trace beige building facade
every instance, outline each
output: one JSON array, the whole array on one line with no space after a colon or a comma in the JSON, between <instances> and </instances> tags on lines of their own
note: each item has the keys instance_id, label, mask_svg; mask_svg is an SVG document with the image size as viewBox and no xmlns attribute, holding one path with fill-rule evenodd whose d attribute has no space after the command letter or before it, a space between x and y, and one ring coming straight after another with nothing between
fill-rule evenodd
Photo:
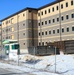
<instances>
[{"instance_id":1,"label":"beige building facade","mask_svg":"<svg viewBox=\"0 0 74 75\"><path fill-rule=\"evenodd\" d=\"M27 49L27 48L32 46L47 45L47 43L52 42L59 41L70 40L74 40L74 0L57 0L51 3L41 7L37 9L33 8L26 8L2 20L1 19L2 25L2 40L9 39L18 40L18 41L20 45L20 49L23 50Z\"/></svg>"}]
</instances>

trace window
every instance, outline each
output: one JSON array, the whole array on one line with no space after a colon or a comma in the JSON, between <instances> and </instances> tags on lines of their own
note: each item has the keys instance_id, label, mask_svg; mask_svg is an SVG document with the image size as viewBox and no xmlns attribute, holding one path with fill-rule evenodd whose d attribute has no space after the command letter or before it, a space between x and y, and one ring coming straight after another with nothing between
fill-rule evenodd
<instances>
[{"instance_id":1,"label":"window","mask_svg":"<svg viewBox=\"0 0 74 75\"><path fill-rule=\"evenodd\" d=\"M50 9L48 11L50 14Z\"/></svg>"},{"instance_id":2,"label":"window","mask_svg":"<svg viewBox=\"0 0 74 75\"><path fill-rule=\"evenodd\" d=\"M62 28L62 34L64 32L64 28Z\"/></svg>"},{"instance_id":3,"label":"window","mask_svg":"<svg viewBox=\"0 0 74 75\"><path fill-rule=\"evenodd\" d=\"M74 18L74 14L71 14L71 17Z\"/></svg>"},{"instance_id":4,"label":"window","mask_svg":"<svg viewBox=\"0 0 74 75\"><path fill-rule=\"evenodd\" d=\"M40 13L43 15L43 12Z\"/></svg>"},{"instance_id":5,"label":"window","mask_svg":"<svg viewBox=\"0 0 74 75\"><path fill-rule=\"evenodd\" d=\"M6 21L6 24L8 24L8 21Z\"/></svg>"},{"instance_id":6,"label":"window","mask_svg":"<svg viewBox=\"0 0 74 75\"><path fill-rule=\"evenodd\" d=\"M57 33L59 33L59 29L57 29Z\"/></svg>"},{"instance_id":7,"label":"window","mask_svg":"<svg viewBox=\"0 0 74 75\"><path fill-rule=\"evenodd\" d=\"M54 12L54 6L52 9L52 12Z\"/></svg>"},{"instance_id":8,"label":"window","mask_svg":"<svg viewBox=\"0 0 74 75\"><path fill-rule=\"evenodd\" d=\"M25 35L25 33L22 34Z\"/></svg>"},{"instance_id":9,"label":"window","mask_svg":"<svg viewBox=\"0 0 74 75\"><path fill-rule=\"evenodd\" d=\"M51 31L49 31L49 34L51 34Z\"/></svg>"},{"instance_id":10,"label":"window","mask_svg":"<svg viewBox=\"0 0 74 75\"><path fill-rule=\"evenodd\" d=\"M43 26L43 21L42 24Z\"/></svg>"},{"instance_id":11,"label":"window","mask_svg":"<svg viewBox=\"0 0 74 75\"><path fill-rule=\"evenodd\" d=\"M55 21L55 19L53 19L53 24Z\"/></svg>"},{"instance_id":12,"label":"window","mask_svg":"<svg viewBox=\"0 0 74 75\"><path fill-rule=\"evenodd\" d=\"M57 18L57 23L59 20L59 18Z\"/></svg>"},{"instance_id":13,"label":"window","mask_svg":"<svg viewBox=\"0 0 74 75\"><path fill-rule=\"evenodd\" d=\"M40 26L40 23L37 24Z\"/></svg>"},{"instance_id":14,"label":"window","mask_svg":"<svg viewBox=\"0 0 74 75\"><path fill-rule=\"evenodd\" d=\"M25 26L25 24L22 25Z\"/></svg>"},{"instance_id":15,"label":"window","mask_svg":"<svg viewBox=\"0 0 74 75\"><path fill-rule=\"evenodd\" d=\"M9 30L10 32L10 27Z\"/></svg>"},{"instance_id":16,"label":"window","mask_svg":"<svg viewBox=\"0 0 74 75\"><path fill-rule=\"evenodd\" d=\"M6 45L5 48L5 50L9 50L9 45Z\"/></svg>"},{"instance_id":17,"label":"window","mask_svg":"<svg viewBox=\"0 0 74 75\"><path fill-rule=\"evenodd\" d=\"M47 14L47 11L45 9L45 14Z\"/></svg>"},{"instance_id":18,"label":"window","mask_svg":"<svg viewBox=\"0 0 74 75\"><path fill-rule=\"evenodd\" d=\"M11 18L11 24L13 24L13 19L15 18Z\"/></svg>"},{"instance_id":19,"label":"window","mask_svg":"<svg viewBox=\"0 0 74 75\"><path fill-rule=\"evenodd\" d=\"M47 24L47 21L45 21L45 24Z\"/></svg>"},{"instance_id":20,"label":"window","mask_svg":"<svg viewBox=\"0 0 74 75\"><path fill-rule=\"evenodd\" d=\"M41 43L39 41L39 46L41 46Z\"/></svg>"},{"instance_id":21,"label":"window","mask_svg":"<svg viewBox=\"0 0 74 75\"><path fill-rule=\"evenodd\" d=\"M8 29L6 29L6 32L8 32Z\"/></svg>"},{"instance_id":22,"label":"window","mask_svg":"<svg viewBox=\"0 0 74 75\"><path fill-rule=\"evenodd\" d=\"M55 34L55 30L53 30L53 34Z\"/></svg>"},{"instance_id":23,"label":"window","mask_svg":"<svg viewBox=\"0 0 74 75\"><path fill-rule=\"evenodd\" d=\"M14 27L12 27L12 31L14 31Z\"/></svg>"},{"instance_id":24,"label":"window","mask_svg":"<svg viewBox=\"0 0 74 75\"><path fill-rule=\"evenodd\" d=\"M72 31L74 31L74 27L72 27Z\"/></svg>"},{"instance_id":25,"label":"window","mask_svg":"<svg viewBox=\"0 0 74 75\"><path fill-rule=\"evenodd\" d=\"M25 43L24 44L25 46Z\"/></svg>"},{"instance_id":26,"label":"window","mask_svg":"<svg viewBox=\"0 0 74 75\"><path fill-rule=\"evenodd\" d=\"M4 30L3 31L4 33Z\"/></svg>"},{"instance_id":27,"label":"window","mask_svg":"<svg viewBox=\"0 0 74 75\"><path fill-rule=\"evenodd\" d=\"M47 31L46 30L45 35L47 35Z\"/></svg>"},{"instance_id":28,"label":"window","mask_svg":"<svg viewBox=\"0 0 74 75\"><path fill-rule=\"evenodd\" d=\"M43 47L44 46L44 42L42 42Z\"/></svg>"},{"instance_id":29,"label":"window","mask_svg":"<svg viewBox=\"0 0 74 75\"><path fill-rule=\"evenodd\" d=\"M61 9L63 9L63 4L61 4Z\"/></svg>"},{"instance_id":30,"label":"window","mask_svg":"<svg viewBox=\"0 0 74 75\"><path fill-rule=\"evenodd\" d=\"M67 32L69 32L69 28L67 28Z\"/></svg>"},{"instance_id":31,"label":"window","mask_svg":"<svg viewBox=\"0 0 74 75\"><path fill-rule=\"evenodd\" d=\"M10 35L9 38L10 40Z\"/></svg>"},{"instance_id":32,"label":"window","mask_svg":"<svg viewBox=\"0 0 74 75\"><path fill-rule=\"evenodd\" d=\"M29 14L31 11L32 10L29 10Z\"/></svg>"},{"instance_id":33,"label":"window","mask_svg":"<svg viewBox=\"0 0 74 75\"><path fill-rule=\"evenodd\" d=\"M12 35L11 38L14 39L14 35Z\"/></svg>"},{"instance_id":34,"label":"window","mask_svg":"<svg viewBox=\"0 0 74 75\"><path fill-rule=\"evenodd\" d=\"M73 1L71 1L71 5L73 5Z\"/></svg>"},{"instance_id":35,"label":"window","mask_svg":"<svg viewBox=\"0 0 74 75\"><path fill-rule=\"evenodd\" d=\"M40 37L40 32L39 35Z\"/></svg>"},{"instance_id":36,"label":"window","mask_svg":"<svg viewBox=\"0 0 74 75\"><path fill-rule=\"evenodd\" d=\"M46 41L46 46L48 44Z\"/></svg>"},{"instance_id":37,"label":"window","mask_svg":"<svg viewBox=\"0 0 74 75\"><path fill-rule=\"evenodd\" d=\"M22 15L25 16L25 14Z\"/></svg>"},{"instance_id":38,"label":"window","mask_svg":"<svg viewBox=\"0 0 74 75\"><path fill-rule=\"evenodd\" d=\"M68 7L68 2L66 2L66 7Z\"/></svg>"},{"instance_id":39,"label":"window","mask_svg":"<svg viewBox=\"0 0 74 75\"><path fill-rule=\"evenodd\" d=\"M69 17L70 16L66 15L66 19L69 19Z\"/></svg>"},{"instance_id":40,"label":"window","mask_svg":"<svg viewBox=\"0 0 74 75\"><path fill-rule=\"evenodd\" d=\"M63 15L61 18L62 22L64 19Z\"/></svg>"},{"instance_id":41,"label":"window","mask_svg":"<svg viewBox=\"0 0 74 75\"><path fill-rule=\"evenodd\" d=\"M12 44L12 50L19 49L19 45L18 44L14 44L13 46Z\"/></svg>"},{"instance_id":42,"label":"window","mask_svg":"<svg viewBox=\"0 0 74 75\"><path fill-rule=\"evenodd\" d=\"M42 35L44 35L44 32L42 32Z\"/></svg>"},{"instance_id":43,"label":"window","mask_svg":"<svg viewBox=\"0 0 74 75\"><path fill-rule=\"evenodd\" d=\"M8 37L5 38L8 39Z\"/></svg>"},{"instance_id":44,"label":"window","mask_svg":"<svg viewBox=\"0 0 74 75\"><path fill-rule=\"evenodd\" d=\"M10 24L10 19L9 22Z\"/></svg>"},{"instance_id":45,"label":"window","mask_svg":"<svg viewBox=\"0 0 74 75\"><path fill-rule=\"evenodd\" d=\"M51 20L49 20L49 25L51 22Z\"/></svg>"},{"instance_id":46,"label":"window","mask_svg":"<svg viewBox=\"0 0 74 75\"><path fill-rule=\"evenodd\" d=\"M38 16L40 16L40 13L38 13Z\"/></svg>"},{"instance_id":47,"label":"window","mask_svg":"<svg viewBox=\"0 0 74 75\"><path fill-rule=\"evenodd\" d=\"M57 5L56 7L57 11L59 9Z\"/></svg>"}]
</instances>

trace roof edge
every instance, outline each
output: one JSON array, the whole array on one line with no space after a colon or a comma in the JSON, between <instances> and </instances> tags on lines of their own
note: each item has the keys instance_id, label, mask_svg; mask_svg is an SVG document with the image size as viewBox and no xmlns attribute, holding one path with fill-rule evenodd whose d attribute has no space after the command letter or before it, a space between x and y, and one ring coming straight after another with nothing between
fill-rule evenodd
<instances>
[{"instance_id":1,"label":"roof edge","mask_svg":"<svg viewBox=\"0 0 74 75\"><path fill-rule=\"evenodd\" d=\"M0 21L1 22L11 17L24 11L30 9L35 10L39 10L37 8L33 8L27 7L23 9L7 17L1 20Z\"/></svg>"},{"instance_id":2,"label":"roof edge","mask_svg":"<svg viewBox=\"0 0 74 75\"><path fill-rule=\"evenodd\" d=\"M55 1L50 3L40 7L40 8L37 9L40 10L47 7L60 2L65 1L63 0L57 0Z\"/></svg>"}]
</instances>

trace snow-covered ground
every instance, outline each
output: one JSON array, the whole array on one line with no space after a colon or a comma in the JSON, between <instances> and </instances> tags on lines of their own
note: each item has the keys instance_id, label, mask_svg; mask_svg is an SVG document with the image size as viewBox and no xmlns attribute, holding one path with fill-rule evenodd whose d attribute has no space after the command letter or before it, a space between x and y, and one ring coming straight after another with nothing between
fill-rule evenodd
<instances>
[{"instance_id":1,"label":"snow-covered ground","mask_svg":"<svg viewBox=\"0 0 74 75\"><path fill-rule=\"evenodd\" d=\"M25 71L26 69L27 71L31 71L32 70L33 71L33 74L36 74L36 75L74 75L74 55L56 55L56 66L55 66L55 55L51 55L51 56L32 56L32 55L26 54L26 55L21 55L19 57L20 58L20 61L23 64L24 68L22 70ZM37 69L44 71L44 72L39 71L39 72L34 72ZM52 74L52 73L55 73L55 68L56 68L56 73L58 73L58 74ZM25 68L25 66L30 67L30 68L28 68L29 70L27 70L27 68ZM33 69L30 69L30 68L35 68L34 70ZM49 72L52 72L52 73L49 73ZM16 59L15 59L16 60ZM46 72L45 71L46 71Z\"/></svg>"}]
</instances>

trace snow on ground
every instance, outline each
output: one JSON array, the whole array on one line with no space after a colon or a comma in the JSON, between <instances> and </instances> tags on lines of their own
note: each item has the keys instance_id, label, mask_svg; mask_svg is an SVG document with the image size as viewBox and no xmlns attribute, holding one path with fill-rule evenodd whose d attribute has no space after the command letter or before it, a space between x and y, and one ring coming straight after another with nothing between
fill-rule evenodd
<instances>
[{"instance_id":1,"label":"snow on ground","mask_svg":"<svg viewBox=\"0 0 74 75\"><path fill-rule=\"evenodd\" d=\"M36 71L34 70L36 69L48 71L49 72L39 72L41 71L37 72L31 72L37 75L56 75L56 74L47 73L50 72L55 73L55 55L47 56L35 56L27 54L23 55L20 55L19 57L20 61L23 65L25 67L26 66L32 68L36 68L33 70L33 69L28 69L27 71L27 68L21 70L25 71L24 70L29 72L30 71L32 70L33 71ZM56 55L56 71L58 74L57 75L74 75L74 55Z\"/></svg>"},{"instance_id":2,"label":"snow on ground","mask_svg":"<svg viewBox=\"0 0 74 75\"><path fill-rule=\"evenodd\" d=\"M20 61L23 61L25 66L32 67L32 68L41 69L53 72L55 72L55 55L47 56L36 57L38 56L25 55L27 56L23 57L23 60ZM74 75L74 55L56 55L56 72L60 74L67 75ZM35 58L36 61L34 61Z\"/></svg>"},{"instance_id":3,"label":"snow on ground","mask_svg":"<svg viewBox=\"0 0 74 75\"><path fill-rule=\"evenodd\" d=\"M32 69L26 67L21 67L21 66L14 66L15 65L5 64L5 63L0 63L0 68L6 69L6 70L15 72L15 73L24 73L25 74L25 71L26 73L29 73L28 75L59 75L60 74L50 73L50 72L44 72L44 71L41 72L41 71L38 70ZM27 75L27 74L26 75Z\"/></svg>"}]
</instances>

